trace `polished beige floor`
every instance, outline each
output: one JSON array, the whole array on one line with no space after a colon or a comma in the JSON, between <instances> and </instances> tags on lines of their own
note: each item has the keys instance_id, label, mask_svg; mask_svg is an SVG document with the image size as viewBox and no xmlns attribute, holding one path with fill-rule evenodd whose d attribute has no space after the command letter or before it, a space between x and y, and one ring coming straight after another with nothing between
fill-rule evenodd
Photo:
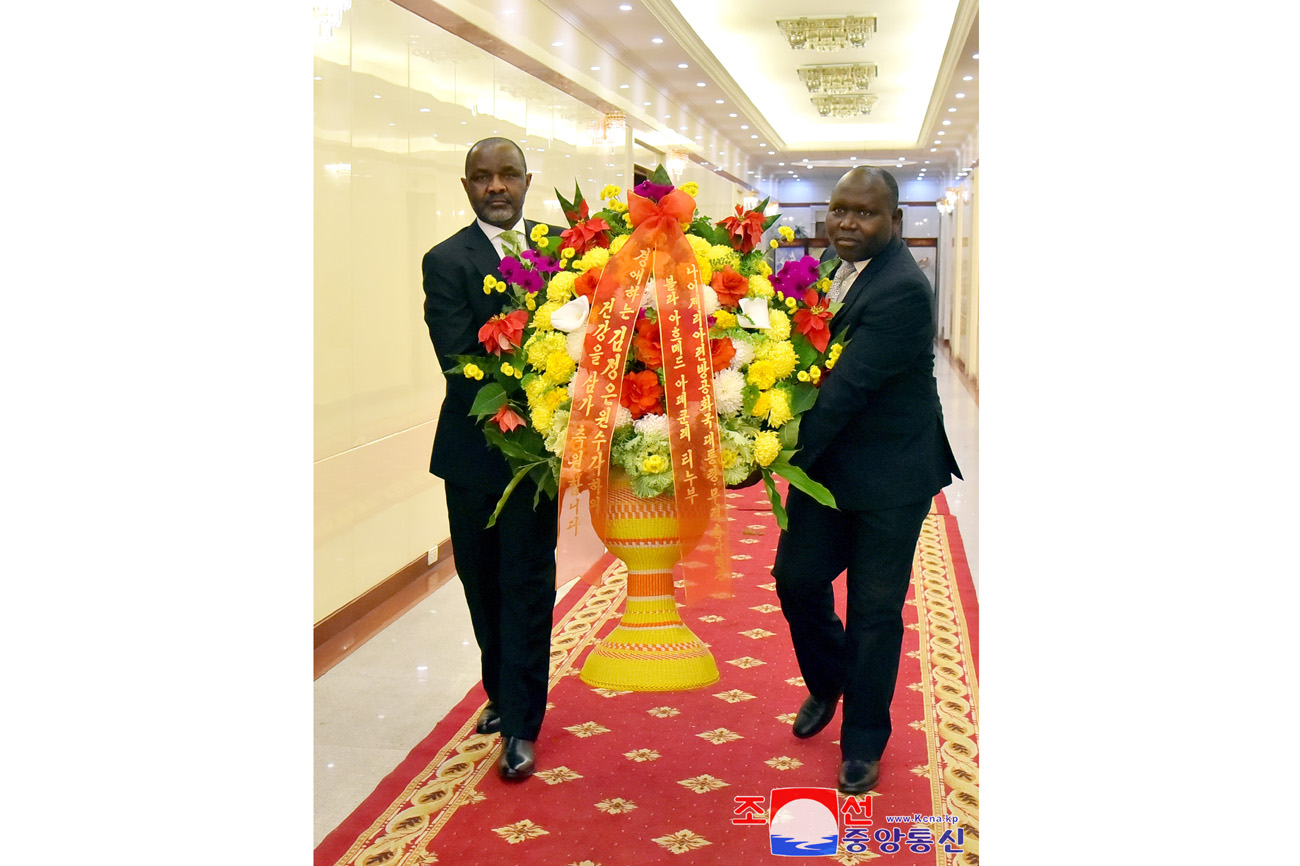
<instances>
[{"instance_id":1,"label":"polished beige floor","mask_svg":"<svg viewBox=\"0 0 1300 866\"><path fill-rule=\"evenodd\" d=\"M478 658L459 581L452 580L314 682L315 773L314 836L316 843L341 822L478 681ZM978 407L941 353L936 359L936 373L948 434L965 479L954 483L945 492L958 523L978 589ZM557 594L561 604L570 585Z\"/></svg>"}]
</instances>

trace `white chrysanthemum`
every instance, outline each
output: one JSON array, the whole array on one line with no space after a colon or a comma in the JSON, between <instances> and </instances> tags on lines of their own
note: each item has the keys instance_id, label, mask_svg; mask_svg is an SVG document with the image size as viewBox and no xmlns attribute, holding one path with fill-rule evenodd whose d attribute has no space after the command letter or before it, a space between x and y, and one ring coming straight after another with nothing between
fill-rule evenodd
<instances>
[{"instance_id":1,"label":"white chrysanthemum","mask_svg":"<svg viewBox=\"0 0 1300 866\"><path fill-rule=\"evenodd\" d=\"M569 355L576 363L581 363L585 339L588 327L586 324L580 328L572 332L567 335L567 350ZM569 394L572 396L572 389Z\"/></svg>"},{"instance_id":2,"label":"white chrysanthemum","mask_svg":"<svg viewBox=\"0 0 1300 866\"><path fill-rule=\"evenodd\" d=\"M564 449L570 412L566 410L556 410L552 419L551 427L545 438L544 444L547 450L556 455L561 455Z\"/></svg>"},{"instance_id":3,"label":"white chrysanthemum","mask_svg":"<svg viewBox=\"0 0 1300 866\"><path fill-rule=\"evenodd\" d=\"M737 370L731 369L724 369L714 376L714 402L719 415L734 415L740 412L743 407L743 389L746 383L745 375Z\"/></svg>"},{"instance_id":4,"label":"white chrysanthemum","mask_svg":"<svg viewBox=\"0 0 1300 866\"><path fill-rule=\"evenodd\" d=\"M638 434L647 435L660 435L665 437L669 436L669 424L667 416L662 414L646 414L632 423Z\"/></svg>"},{"instance_id":5,"label":"white chrysanthemum","mask_svg":"<svg viewBox=\"0 0 1300 866\"><path fill-rule=\"evenodd\" d=\"M718 309L718 297L716 292L710 285L702 285L702 293L704 312L706 316L711 315Z\"/></svg>"},{"instance_id":6,"label":"white chrysanthemum","mask_svg":"<svg viewBox=\"0 0 1300 866\"><path fill-rule=\"evenodd\" d=\"M615 429L617 430L631 425L634 423L632 415L628 408L620 405L616 411L615 420Z\"/></svg>"},{"instance_id":7,"label":"white chrysanthemum","mask_svg":"<svg viewBox=\"0 0 1300 866\"><path fill-rule=\"evenodd\" d=\"M729 368L733 370L738 370L746 366L752 362L755 356L755 350L752 344L748 341L743 339L739 339L733 336L733 345L735 349L735 355L730 363Z\"/></svg>"}]
</instances>

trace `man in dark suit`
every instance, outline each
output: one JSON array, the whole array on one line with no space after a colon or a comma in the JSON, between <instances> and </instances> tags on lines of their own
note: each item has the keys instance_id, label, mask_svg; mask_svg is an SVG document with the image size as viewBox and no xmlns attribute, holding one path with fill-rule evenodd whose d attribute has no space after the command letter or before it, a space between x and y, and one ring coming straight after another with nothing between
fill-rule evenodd
<instances>
[{"instance_id":1,"label":"man in dark suit","mask_svg":"<svg viewBox=\"0 0 1300 866\"><path fill-rule=\"evenodd\" d=\"M499 771L505 779L524 779L535 770L534 744L544 717L548 685L550 638L555 592L556 501L544 495L534 509L535 487L527 479L517 487L492 529L486 525L512 475L504 457L489 445L482 430L469 412L481 383L448 373L445 399L440 410L429 471L444 479L455 566L464 590L481 655L482 679L489 701L476 726L479 733L501 732L503 740ZM467 152L463 184L477 220L430 250L423 258L424 316L443 373L455 366L455 355L483 352L477 332L494 315L501 312L506 295L483 293L484 276L498 275L505 242L525 247L535 222L520 218L530 179L522 150L509 139L485 138ZM511 239L501 237L507 231L518 233Z\"/></svg>"},{"instance_id":2,"label":"man in dark suit","mask_svg":"<svg viewBox=\"0 0 1300 866\"><path fill-rule=\"evenodd\" d=\"M933 368L932 293L928 282L901 239L897 183L888 171L858 166L843 176L832 192L827 215L828 236L841 261L829 298L844 302L831 321L832 334L848 339L840 359L824 380L816 404L801 420L795 463L833 492L839 510L828 508L792 487L787 501L788 527L781 535L772 574L809 695L796 715L794 735L803 739L817 734L832 720L841 695L844 700L838 789L845 794L863 794L877 784L880 760L891 731L889 709L895 686L904 629L902 611L919 532L934 495L960 473L945 434ZM835 614L832 583L847 568L847 622Z\"/></svg>"}]
</instances>

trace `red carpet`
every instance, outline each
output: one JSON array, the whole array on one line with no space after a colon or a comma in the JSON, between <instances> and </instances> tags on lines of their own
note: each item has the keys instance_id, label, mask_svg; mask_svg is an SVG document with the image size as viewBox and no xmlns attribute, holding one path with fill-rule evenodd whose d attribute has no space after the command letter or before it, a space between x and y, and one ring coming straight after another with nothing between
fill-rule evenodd
<instances>
[{"instance_id":1,"label":"red carpet","mask_svg":"<svg viewBox=\"0 0 1300 866\"><path fill-rule=\"evenodd\" d=\"M495 773L499 736L476 736L472 726L486 698L477 686L315 851L316 866L533 865L545 866L644 866L648 864L742 864L791 861L771 854L765 824L737 825L737 796L768 799L773 788L805 786L833 789L839 764L838 717L824 733L803 742L790 734L794 714L805 695L770 574L778 533L762 487L729 493L736 596L682 608L683 619L712 649L723 678L713 686L689 692L598 692L577 677L591 643L616 625L623 596L623 571L611 566L601 587L578 587L574 607L556 623L552 656L551 703L537 747L538 774L523 783L504 783ZM874 831L901 830L897 853L875 839L853 854L841 839L839 853L817 859L850 865L879 859L892 864L978 864L977 605L957 527L941 494L924 526L904 615L907 629L893 709L894 731L882 763L882 779L872 797ZM885 816L953 817L957 823L886 823ZM948 854L936 840L949 828ZM926 848L923 828L936 843Z\"/></svg>"}]
</instances>

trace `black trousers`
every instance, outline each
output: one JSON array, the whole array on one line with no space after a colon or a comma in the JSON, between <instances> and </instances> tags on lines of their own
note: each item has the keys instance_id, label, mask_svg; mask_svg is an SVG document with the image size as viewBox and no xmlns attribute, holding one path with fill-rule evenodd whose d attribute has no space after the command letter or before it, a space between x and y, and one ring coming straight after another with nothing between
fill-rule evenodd
<instances>
[{"instance_id":1,"label":"black trousers","mask_svg":"<svg viewBox=\"0 0 1300 866\"><path fill-rule=\"evenodd\" d=\"M821 699L844 693L841 745L843 760L879 760L891 733L890 708L896 681L904 628L902 610L909 584L912 560L930 499L896 508L867 511L833 510L791 487L787 502L788 528L781 536L772 573L803 678L810 692ZM842 623L834 609L833 581L847 570L847 621Z\"/></svg>"},{"instance_id":2,"label":"black trousers","mask_svg":"<svg viewBox=\"0 0 1300 866\"><path fill-rule=\"evenodd\" d=\"M516 488L493 528L485 527L500 495L492 489L466 487L449 482L445 485L455 566L465 594L481 656L482 680L488 696L497 706L502 719L501 735L536 741L546 711L550 642L555 599L557 508L555 500L543 496L535 510L532 505L535 489L527 480Z\"/></svg>"}]
</instances>

